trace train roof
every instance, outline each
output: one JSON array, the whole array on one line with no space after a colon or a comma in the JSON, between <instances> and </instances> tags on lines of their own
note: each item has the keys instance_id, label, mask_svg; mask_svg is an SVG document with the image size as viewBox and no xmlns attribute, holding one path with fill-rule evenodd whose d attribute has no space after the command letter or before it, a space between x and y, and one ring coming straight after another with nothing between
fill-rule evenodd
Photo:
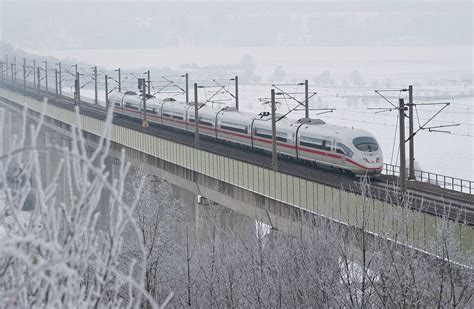
<instances>
[{"instance_id":1,"label":"train roof","mask_svg":"<svg viewBox=\"0 0 474 309\"><path fill-rule=\"evenodd\" d=\"M339 140L351 145L353 139L357 137L364 136L373 136L369 131L361 129L351 127L347 127L329 124L322 124L318 126L311 126L303 125L300 129L300 134L312 137L332 137Z\"/></svg>"},{"instance_id":2,"label":"train roof","mask_svg":"<svg viewBox=\"0 0 474 309\"><path fill-rule=\"evenodd\" d=\"M220 112L220 114L219 118L223 120L230 121L241 121L245 123L245 124L249 124L255 117L256 116L249 113L246 113L239 111L232 107L230 109L229 107L224 109Z\"/></svg>"},{"instance_id":3,"label":"train roof","mask_svg":"<svg viewBox=\"0 0 474 309\"><path fill-rule=\"evenodd\" d=\"M329 136L341 138L341 140L352 141L353 138L361 136L374 136L370 132L366 130L329 124L325 123L322 119L302 118L297 120L284 117L277 114L277 131L284 130L294 130L301 125L300 129L300 133L312 136ZM224 108L205 105L199 108L200 116L215 117L218 112L220 115L220 119L227 121L241 121L246 124L255 119L255 125L264 128L271 128L271 116L268 111L259 113L245 112L240 111L228 106ZM186 109L194 116L194 104L186 104L185 102L160 99L156 98L147 99L147 106L159 107L163 104L165 104L164 108L173 112L185 113ZM134 92L123 92L113 91L109 96L124 99L124 101L136 104L140 102L141 98Z\"/></svg>"},{"instance_id":4,"label":"train roof","mask_svg":"<svg viewBox=\"0 0 474 309\"><path fill-rule=\"evenodd\" d=\"M205 106L201 106L198 111L200 119L202 117L207 118L213 118L213 121L216 115L219 111L219 109L218 109L204 105ZM192 118L194 118L194 109L195 109L194 105L187 105L188 107L188 113L191 113L188 115Z\"/></svg>"}]
</instances>

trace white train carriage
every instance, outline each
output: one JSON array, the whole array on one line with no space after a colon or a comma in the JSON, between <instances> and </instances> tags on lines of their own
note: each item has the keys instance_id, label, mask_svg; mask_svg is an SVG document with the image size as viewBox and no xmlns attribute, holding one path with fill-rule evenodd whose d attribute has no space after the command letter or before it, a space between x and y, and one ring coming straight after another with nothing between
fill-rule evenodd
<instances>
[{"instance_id":1,"label":"white train carriage","mask_svg":"<svg viewBox=\"0 0 474 309\"><path fill-rule=\"evenodd\" d=\"M336 153L342 156L339 160L343 161L339 164L346 166L346 170L350 171L356 175L380 175L383 168L383 154L374 136L368 131L360 129L347 128L332 126L337 128L336 139L335 149Z\"/></svg>"},{"instance_id":2,"label":"white train carriage","mask_svg":"<svg viewBox=\"0 0 474 309\"><path fill-rule=\"evenodd\" d=\"M154 98L147 100L146 105L147 116L147 120L152 123L161 124L161 111L163 103L164 102Z\"/></svg>"},{"instance_id":3,"label":"white train carriage","mask_svg":"<svg viewBox=\"0 0 474 309\"><path fill-rule=\"evenodd\" d=\"M235 108L228 107L224 109L220 110L217 116L217 138L222 140L247 146L252 148L252 143L251 130L252 122L255 116L237 111Z\"/></svg>"},{"instance_id":4,"label":"white train carriage","mask_svg":"<svg viewBox=\"0 0 474 309\"><path fill-rule=\"evenodd\" d=\"M182 130L186 130L186 118L187 110L190 106L184 103L176 101L166 100L168 101L163 101L161 109L161 124L167 126L177 128Z\"/></svg>"},{"instance_id":5,"label":"white train carriage","mask_svg":"<svg viewBox=\"0 0 474 309\"><path fill-rule=\"evenodd\" d=\"M340 170L352 173L356 175L373 174L380 174L383 162L382 154L377 143L371 134L364 130L349 128L326 124L321 121L314 121L306 122L301 124L298 130L297 146L298 152L298 158L304 160L336 168ZM363 145L358 141L369 143L369 146ZM360 150L366 148L367 152Z\"/></svg>"},{"instance_id":6,"label":"white train carriage","mask_svg":"<svg viewBox=\"0 0 474 309\"><path fill-rule=\"evenodd\" d=\"M117 110L122 107L122 102L123 98L128 94L116 91L114 91L110 93L108 97L109 103L114 105L115 110Z\"/></svg>"},{"instance_id":7,"label":"white train carriage","mask_svg":"<svg viewBox=\"0 0 474 309\"><path fill-rule=\"evenodd\" d=\"M208 136L213 138L217 138L216 132L216 128L217 114L219 113L220 109L210 107L206 106L202 106L198 111L199 121L198 119L199 134L202 135ZM194 106L190 106L187 111L187 131L195 133L195 110Z\"/></svg>"},{"instance_id":8,"label":"white train carriage","mask_svg":"<svg viewBox=\"0 0 474 309\"><path fill-rule=\"evenodd\" d=\"M297 139L295 143L297 150L297 155L298 159L309 161L329 166L331 166L337 163L335 159L336 155L333 147L334 143L334 133L324 129L325 122L319 119L301 119L294 125L297 125Z\"/></svg>"},{"instance_id":9,"label":"white train carriage","mask_svg":"<svg viewBox=\"0 0 474 309\"><path fill-rule=\"evenodd\" d=\"M139 96L127 95L123 98L122 103L122 110L123 114L137 118L141 118L141 113L140 109L141 105L141 99Z\"/></svg>"},{"instance_id":10,"label":"white train carriage","mask_svg":"<svg viewBox=\"0 0 474 309\"><path fill-rule=\"evenodd\" d=\"M290 157L296 158L297 154L295 144L296 128L291 120L284 118L277 120L282 116L277 114L276 131L277 153ZM253 147L267 151L272 151L272 131L271 114L256 118L253 122Z\"/></svg>"},{"instance_id":11,"label":"white train carriage","mask_svg":"<svg viewBox=\"0 0 474 309\"><path fill-rule=\"evenodd\" d=\"M138 110L138 105L139 101L137 93L132 91L123 92L113 91L109 96L108 98L110 103L113 104L115 109L116 113L123 113L126 111L125 106L125 102L130 102L126 105L132 104L137 106L136 110Z\"/></svg>"},{"instance_id":12,"label":"white train carriage","mask_svg":"<svg viewBox=\"0 0 474 309\"><path fill-rule=\"evenodd\" d=\"M109 95L109 102L115 106L115 114L121 114L129 116L135 118L140 119L143 117L142 112L143 114L142 98L134 92L128 91L124 93L114 92ZM159 123L161 118L160 115L161 103L158 99L153 98L147 100L147 118L149 121Z\"/></svg>"}]
</instances>

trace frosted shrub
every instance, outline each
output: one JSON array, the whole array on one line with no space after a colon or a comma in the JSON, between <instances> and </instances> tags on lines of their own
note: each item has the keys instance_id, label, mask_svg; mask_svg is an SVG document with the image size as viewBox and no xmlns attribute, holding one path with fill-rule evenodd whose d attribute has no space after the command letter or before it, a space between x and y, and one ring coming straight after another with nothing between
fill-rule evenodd
<instances>
[{"instance_id":1,"label":"frosted shrub","mask_svg":"<svg viewBox=\"0 0 474 309\"><path fill-rule=\"evenodd\" d=\"M138 181L134 198L125 204L123 197L125 180L130 166L125 163L123 152L115 179L111 179L104 163L109 151L109 137L113 110L109 111L99 144L93 152L88 152L84 139L80 133L80 126L73 127L69 147L54 145L37 145L43 121L42 116L38 125L27 126L27 113L23 113L23 129L21 134L13 139L12 145L0 159L0 307L48 307L71 308L132 306L138 307L144 304L158 306L145 289L145 268L143 263L146 252L142 242L137 241L136 257L128 268L121 267L119 257L123 250L125 226L135 230L138 236L140 230L132 214L136 206L138 193L141 189L142 180ZM39 155L46 152L54 153L61 159L54 163L51 180L43 184L41 173L44 168ZM101 210L107 206L107 220L100 219ZM57 193L60 186L68 193L61 199ZM80 117L76 110L78 125ZM162 302L166 304L171 296Z\"/></svg>"}]
</instances>

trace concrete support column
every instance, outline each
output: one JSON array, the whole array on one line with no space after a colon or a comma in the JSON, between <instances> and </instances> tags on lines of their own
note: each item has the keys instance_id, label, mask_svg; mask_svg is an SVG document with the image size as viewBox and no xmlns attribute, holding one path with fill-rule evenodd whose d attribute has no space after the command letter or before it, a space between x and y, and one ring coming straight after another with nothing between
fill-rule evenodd
<instances>
[{"instance_id":1,"label":"concrete support column","mask_svg":"<svg viewBox=\"0 0 474 309\"><path fill-rule=\"evenodd\" d=\"M241 235L242 239L250 239L256 236L256 223L254 218L243 215L227 207L218 204L205 198L201 198L201 202L195 204L195 233L198 245L211 244L218 233L227 232L236 233Z\"/></svg>"},{"instance_id":2,"label":"concrete support column","mask_svg":"<svg viewBox=\"0 0 474 309\"><path fill-rule=\"evenodd\" d=\"M22 116L18 113L9 112L10 116L9 134L10 136L8 146L10 148L12 147L13 139L14 136L16 136L18 141L18 139L22 133L22 128L21 124L23 121Z\"/></svg>"}]
</instances>

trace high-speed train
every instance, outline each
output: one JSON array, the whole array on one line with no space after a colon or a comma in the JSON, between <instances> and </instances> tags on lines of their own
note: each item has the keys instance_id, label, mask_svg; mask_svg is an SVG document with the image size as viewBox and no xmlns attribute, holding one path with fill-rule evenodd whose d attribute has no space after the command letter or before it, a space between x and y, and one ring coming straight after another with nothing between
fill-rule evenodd
<instances>
[{"instance_id":1,"label":"high-speed train","mask_svg":"<svg viewBox=\"0 0 474 309\"><path fill-rule=\"evenodd\" d=\"M276 130L277 150L279 155L320 166L330 167L344 173L359 176L365 175L374 176L379 176L383 168L383 156L379 145L373 135L365 130L327 124L320 119L307 119L294 120L277 116ZM239 111L231 107L219 108L201 105L198 112L198 118L199 134L214 139L244 146L255 150L272 151L271 115L267 112L256 114ZM146 103L146 110L148 122L190 132L195 132L195 120L194 105L188 104L171 99L160 100L151 96ZM142 96L130 91L124 93L115 91L109 95L109 102L115 105L115 114L141 119Z\"/></svg>"}]
</instances>

